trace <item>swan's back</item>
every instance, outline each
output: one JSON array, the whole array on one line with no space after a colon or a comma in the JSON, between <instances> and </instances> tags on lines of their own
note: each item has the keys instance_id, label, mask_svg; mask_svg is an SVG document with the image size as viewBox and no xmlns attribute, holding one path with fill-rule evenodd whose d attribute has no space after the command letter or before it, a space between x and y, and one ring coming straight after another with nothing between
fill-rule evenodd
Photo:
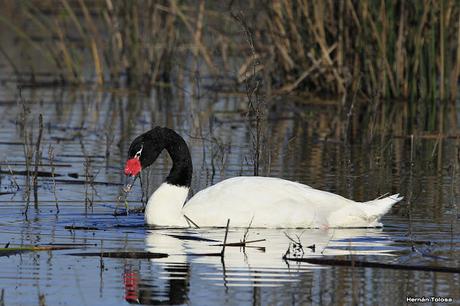
<instances>
[{"instance_id":1,"label":"swan's back","mask_svg":"<svg viewBox=\"0 0 460 306\"><path fill-rule=\"evenodd\" d=\"M359 227L380 226L378 219L382 216L374 213L383 209L376 209L369 215L369 205L365 203L358 203L335 194L315 189L299 183L277 178L261 177L235 177L223 181L199 192L189 200L183 209L185 215L200 226L225 226L227 219L231 219L231 225L237 227L247 227L252 220L251 226L256 227L312 228L325 227ZM392 203L385 212L400 198L388 201ZM380 206L377 200L374 205Z\"/></svg>"}]
</instances>

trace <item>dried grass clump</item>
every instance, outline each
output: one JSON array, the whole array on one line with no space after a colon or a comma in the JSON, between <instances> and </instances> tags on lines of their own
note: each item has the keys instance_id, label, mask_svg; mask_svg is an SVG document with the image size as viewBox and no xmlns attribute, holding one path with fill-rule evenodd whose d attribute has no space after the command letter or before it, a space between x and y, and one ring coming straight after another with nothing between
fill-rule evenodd
<instances>
[{"instance_id":1,"label":"dried grass clump","mask_svg":"<svg viewBox=\"0 0 460 306\"><path fill-rule=\"evenodd\" d=\"M384 0L340 1L306 0L282 0L265 3L257 1L230 1L226 3L207 1L181 1L141 0L137 1L105 0L96 1L74 0L34 1L26 0L7 10L13 16L0 12L0 22L19 37L22 44L32 51L39 51L42 57L54 65L61 81L71 83L94 82L101 85L134 87L148 90L155 85L169 85L173 79L181 81L186 73L196 79L198 68L202 77L214 76L216 83L231 76L239 90L243 90L247 79L257 74L263 81L263 90L270 96L298 91L318 97L341 98L344 104L358 98L364 101L382 100L387 105L391 105L395 99L407 101L408 115L413 117L418 113L426 114L426 126L431 129L441 124L439 101L455 101L458 95L458 82L460 75L460 2L453 0L430 1ZM20 70L10 51L0 47L0 52L16 71ZM244 33L250 31L254 43L249 48ZM242 31L241 23L248 30Z\"/></svg>"},{"instance_id":2,"label":"dried grass clump","mask_svg":"<svg viewBox=\"0 0 460 306\"><path fill-rule=\"evenodd\" d=\"M271 3L266 10L266 18L259 30L266 40L258 49L263 50L264 46L272 45L271 54L278 69L272 71L274 78L283 80L281 90L288 92L297 88L329 95L341 95L350 92L361 82L359 90L360 94L367 97L398 98L414 101L420 98L445 99L456 100L460 66L460 3L454 0L434 1L318 1L302 1L282 0Z\"/></svg>"}]
</instances>

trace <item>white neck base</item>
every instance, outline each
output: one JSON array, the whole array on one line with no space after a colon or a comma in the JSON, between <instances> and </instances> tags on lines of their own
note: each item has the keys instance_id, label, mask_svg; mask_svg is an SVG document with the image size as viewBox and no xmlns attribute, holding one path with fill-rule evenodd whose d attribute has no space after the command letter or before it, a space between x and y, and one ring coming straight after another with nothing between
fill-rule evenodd
<instances>
[{"instance_id":1,"label":"white neck base","mask_svg":"<svg viewBox=\"0 0 460 306\"><path fill-rule=\"evenodd\" d=\"M172 185L164 182L149 198L145 211L145 221L147 225L166 226L174 226L181 227L188 226L182 212L182 208L188 196L189 188L185 187Z\"/></svg>"}]
</instances>

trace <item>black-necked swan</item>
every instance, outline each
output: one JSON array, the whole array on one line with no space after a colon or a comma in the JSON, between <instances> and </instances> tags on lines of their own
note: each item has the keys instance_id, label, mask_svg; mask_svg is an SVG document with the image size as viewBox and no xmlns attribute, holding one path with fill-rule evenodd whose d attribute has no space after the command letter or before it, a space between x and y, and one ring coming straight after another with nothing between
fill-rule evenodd
<instances>
[{"instance_id":1,"label":"black-necked swan","mask_svg":"<svg viewBox=\"0 0 460 306\"><path fill-rule=\"evenodd\" d=\"M403 198L397 194L381 199L364 202L355 202L333 193L315 189L307 185L278 178L241 176L224 180L195 194L190 200L186 202L191 184L193 167L190 152L184 139L173 130L165 127L156 127L134 139L129 148L125 170L125 174L134 178L144 169L154 163L161 152L165 149L171 157L173 165L167 178L149 198L145 211L145 221L147 225L182 227L189 227L191 222L201 227L221 227L226 225L227 219L231 219L231 227L247 227L250 223L253 227L270 228L307 228L342 227L379 227L383 225L378 221L396 203Z\"/></svg>"}]
</instances>

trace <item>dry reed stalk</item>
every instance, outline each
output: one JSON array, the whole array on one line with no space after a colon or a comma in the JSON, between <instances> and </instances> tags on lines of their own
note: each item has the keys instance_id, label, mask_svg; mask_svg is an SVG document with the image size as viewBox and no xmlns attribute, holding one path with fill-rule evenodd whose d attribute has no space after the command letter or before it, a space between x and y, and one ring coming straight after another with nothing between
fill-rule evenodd
<instances>
[{"instance_id":1,"label":"dry reed stalk","mask_svg":"<svg viewBox=\"0 0 460 306\"><path fill-rule=\"evenodd\" d=\"M439 74L439 97L442 101L445 97L445 77L444 73L445 69L445 29L446 15L444 7L444 2L445 1L441 0L439 4L440 4L440 9L439 32Z\"/></svg>"},{"instance_id":2,"label":"dry reed stalk","mask_svg":"<svg viewBox=\"0 0 460 306\"><path fill-rule=\"evenodd\" d=\"M305 51L303 47L303 40L301 35L302 29L299 29L299 19L296 19L296 16L294 16L293 5L290 1L286 1L284 4L285 9L290 30L289 33L291 33L292 37L293 43L292 45L296 52L298 57L303 58L305 57Z\"/></svg>"},{"instance_id":3,"label":"dry reed stalk","mask_svg":"<svg viewBox=\"0 0 460 306\"><path fill-rule=\"evenodd\" d=\"M10 165L7 164L7 166L11 176L13 182L16 187L16 191L18 191L20 189L19 184L18 184L16 179L14 175L14 173L11 168Z\"/></svg>"},{"instance_id":4,"label":"dry reed stalk","mask_svg":"<svg viewBox=\"0 0 460 306\"><path fill-rule=\"evenodd\" d=\"M60 0L66 12L75 26L78 32L83 39L86 36L81 23L76 15L75 11L71 6L68 1L69 0Z\"/></svg>"},{"instance_id":5,"label":"dry reed stalk","mask_svg":"<svg viewBox=\"0 0 460 306\"><path fill-rule=\"evenodd\" d=\"M38 169L41 162L42 153L40 149L43 131L43 118L42 114L39 114L39 126L38 137L35 146L35 166L33 178L34 201L34 208L38 209Z\"/></svg>"},{"instance_id":6,"label":"dry reed stalk","mask_svg":"<svg viewBox=\"0 0 460 306\"><path fill-rule=\"evenodd\" d=\"M6 18L0 14L0 23L2 23L14 33L23 41L28 45L40 52L39 54L43 55L46 60L51 63L56 63L56 61L54 55L48 50L41 45L36 42L25 32L19 27L14 25L14 21L10 20Z\"/></svg>"},{"instance_id":7,"label":"dry reed stalk","mask_svg":"<svg viewBox=\"0 0 460 306\"><path fill-rule=\"evenodd\" d=\"M356 11L352 2L352 0L346 0L346 2L347 8L351 15L355 25L356 26L359 33L361 33L362 29L361 28L361 22Z\"/></svg>"},{"instance_id":8,"label":"dry reed stalk","mask_svg":"<svg viewBox=\"0 0 460 306\"><path fill-rule=\"evenodd\" d=\"M413 74L417 74L418 72L420 60L420 56L422 44L423 30L427 21L428 15L430 9L429 4L429 0L425 0L423 5L424 9L423 14L420 20L417 33L414 40L414 44L415 50L413 58L414 58L413 67ZM415 86L412 87L415 88Z\"/></svg>"},{"instance_id":9,"label":"dry reed stalk","mask_svg":"<svg viewBox=\"0 0 460 306\"><path fill-rule=\"evenodd\" d=\"M457 32L456 52L455 57L455 65L453 70L452 70L450 79L451 81L450 87L451 97L452 104L454 104L457 96L458 96L458 81L460 77L460 13L458 13L457 16L458 17Z\"/></svg>"},{"instance_id":10,"label":"dry reed stalk","mask_svg":"<svg viewBox=\"0 0 460 306\"><path fill-rule=\"evenodd\" d=\"M266 119L265 116L265 101L260 95L261 81L256 78L257 68L259 64L258 57L255 46L252 32L245 19L245 18L241 11L238 15L233 13L231 14L240 25L245 34L246 40L250 48L252 59L252 73L251 77L246 79L245 83L246 87L246 94L248 101L248 109L247 116L249 120L249 128L252 140L253 160L253 175L258 177L261 160L262 147L264 142L264 137L266 133L264 123ZM251 124L253 118L255 122L255 134Z\"/></svg>"},{"instance_id":11,"label":"dry reed stalk","mask_svg":"<svg viewBox=\"0 0 460 306\"><path fill-rule=\"evenodd\" d=\"M404 42L405 36L405 0L400 1L400 10L401 8L398 30L398 36L396 44L395 57L396 59L395 64L395 68L396 82L399 84L403 84L405 77L404 78L405 57L403 51ZM408 90L407 85L402 85L402 94L406 99L408 95Z\"/></svg>"},{"instance_id":12,"label":"dry reed stalk","mask_svg":"<svg viewBox=\"0 0 460 306\"><path fill-rule=\"evenodd\" d=\"M84 161L85 181L84 185L85 187L85 210L87 210L89 206L92 206L92 202L90 198L89 197L90 176L91 172L90 168L91 166L90 157L85 154L85 163Z\"/></svg>"},{"instance_id":13,"label":"dry reed stalk","mask_svg":"<svg viewBox=\"0 0 460 306\"><path fill-rule=\"evenodd\" d=\"M144 44L148 58L148 64L144 62L144 66L145 71L148 71L148 81L150 86L153 86L158 75L158 70L160 65L160 60L159 60L164 52L163 48L157 51L156 48L156 44L154 39L147 39ZM145 26L150 33L159 33L163 29L159 26L161 21L160 19L161 17L155 3L150 2L147 9L148 13L147 21Z\"/></svg>"},{"instance_id":14,"label":"dry reed stalk","mask_svg":"<svg viewBox=\"0 0 460 306\"><path fill-rule=\"evenodd\" d=\"M103 47L103 41L95 23L86 5L84 0L77 0L81 8L86 22L89 29L91 33L90 40L89 45L90 43L91 52L93 57L93 61L95 66L95 70L97 82L98 85L103 85L104 81L103 68L103 64L101 60L102 56L101 55L103 51L99 49Z\"/></svg>"},{"instance_id":15,"label":"dry reed stalk","mask_svg":"<svg viewBox=\"0 0 460 306\"><path fill-rule=\"evenodd\" d=\"M372 32L377 42L378 47L381 55L381 59L382 59L384 65L384 69L379 70L382 71L380 72L385 71L388 78L390 82L390 87L393 94L394 95L396 94L397 90L396 91L396 86L393 74L391 67L386 56L385 34L382 31L382 35L379 35L379 32L375 23L372 18L371 16L370 18L371 13L367 12L369 24L370 24ZM382 81L386 80L385 76L384 76L379 79Z\"/></svg>"},{"instance_id":16,"label":"dry reed stalk","mask_svg":"<svg viewBox=\"0 0 460 306\"><path fill-rule=\"evenodd\" d=\"M34 3L26 1L24 7L23 12L26 18L32 22L36 31L42 35L46 35L47 40L40 44L43 53L42 54L48 58L50 62L54 64L57 68L60 74L64 68L62 65L61 55L57 50L62 50L64 52L64 58L67 68L67 77L60 75L63 79L74 81L75 75L80 75L79 71L79 64L69 59L68 55L70 52L64 37L65 35L57 21L58 19L62 19L62 16L50 17L42 13L41 11ZM60 38L57 44L57 48L53 37L55 33ZM72 62L72 66L68 64Z\"/></svg>"},{"instance_id":17,"label":"dry reed stalk","mask_svg":"<svg viewBox=\"0 0 460 306\"><path fill-rule=\"evenodd\" d=\"M81 150L84 156L85 161L84 162L84 169L85 175L84 173L85 179L84 183L85 193L85 212L87 212L88 207L93 207L93 198L94 194L95 193L91 192L91 199L89 196L89 188L91 188L93 192L94 191L94 187L92 175L91 164L91 159L87 152L86 151L83 141L83 140L80 136L80 142Z\"/></svg>"},{"instance_id":18,"label":"dry reed stalk","mask_svg":"<svg viewBox=\"0 0 460 306\"><path fill-rule=\"evenodd\" d=\"M191 105L192 112L194 112L195 106L200 104L201 93L200 86L200 73L198 61L199 61L199 49L198 45L202 40L203 19L205 4L204 0L200 0L196 21L196 28L194 37L194 41L195 45L193 49L193 53L194 57L191 66L191 70L194 74L191 82L192 92L192 107Z\"/></svg>"},{"instance_id":19,"label":"dry reed stalk","mask_svg":"<svg viewBox=\"0 0 460 306\"><path fill-rule=\"evenodd\" d=\"M14 74L18 80L20 77L20 71L18 67L14 62L12 58L8 54L2 46L0 46L0 53L10 66L13 70Z\"/></svg>"},{"instance_id":20,"label":"dry reed stalk","mask_svg":"<svg viewBox=\"0 0 460 306\"><path fill-rule=\"evenodd\" d=\"M243 240L242 238L241 243L243 243L244 246L248 240L247 239L249 236L249 231L251 227L254 217L253 215L248 225L245 230L243 237Z\"/></svg>"},{"instance_id":21,"label":"dry reed stalk","mask_svg":"<svg viewBox=\"0 0 460 306\"><path fill-rule=\"evenodd\" d=\"M38 295L38 302L39 306L46 306L46 301L45 294L43 294L39 292Z\"/></svg>"},{"instance_id":22,"label":"dry reed stalk","mask_svg":"<svg viewBox=\"0 0 460 306\"><path fill-rule=\"evenodd\" d=\"M396 95L396 87L394 86L392 87L393 91L392 93L388 91L388 76L391 76L392 71L387 59L388 55L387 56L388 42L388 27L387 6L385 1L380 1L380 7L378 15L377 20L380 24L380 40L382 43L380 53L381 51L381 56L387 63L383 65L386 65L387 69L380 69L380 78L381 82L379 91L385 96L390 96L391 94Z\"/></svg>"},{"instance_id":23,"label":"dry reed stalk","mask_svg":"<svg viewBox=\"0 0 460 306\"><path fill-rule=\"evenodd\" d=\"M204 0L200 0L199 5L198 11L198 15L196 21L194 40L196 46L194 50L195 57L198 57L199 53L198 49L199 51L198 45L202 40L203 23L203 19L205 7L205 2ZM196 69L192 69L193 72Z\"/></svg>"},{"instance_id":24,"label":"dry reed stalk","mask_svg":"<svg viewBox=\"0 0 460 306\"><path fill-rule=\"evenodd\" d=\"M30 199L30 165L32 156L31 155L31 151L29 147L29 142L31 137L28 131L27 119L29 110L26 106L25 101L22 96L22 90L23 89L19 88L18 97L21 104L21 111L20 120L22 132L23 144L23 150L24 154L26 171L27 175L25 177L25 188L24 192L25 200L25 207L24 214L27 219L27 215Z\"/></svg>"},{"instance_id":25,"label":"dry reed stalk","mask_svg":"<svg viewBox=\"0 0 460 306\"><path fill-rule=\"evenodd\" d=\"M123 38L120 29L120 22L118 16L118 14L115 10L112 0L105 0L106 6L102 13L104 18L107 29L110 35L108 52L109 50L108 58L110 59L111 63L108 68L110 69L110 75L112 83L118 84L118 78L120 75L123 68L124 63L122 59Z\"/></svg>"},{"instance_id":26,"label":"dry reed stalk","mask_svg":"<svg viewBox=\"0 0 460 306\"><path fill-rule=\"evenodd\" d=\"M229 229L230 219L227 220L227 221L225 234L223 243L222 248L220 255L223 259L225 255L225 247L227 242L227 238Z\"/></svg>"},{"instance_id":27,"label":"dry reed stalk","mask_svg":"<svg viewBox=\"0 0 460 306\"><path fill-rule=\"evenodd\" d=\"M289 54L289 50L291 49L291 45L289 40L287 37L287 32L284 26L283 19L283 14L282 9L281 2L274 2L272 5L273 14L274 14L272 22L273 24L273 28L272 30L274 43L282 59L282 63L286 71L292 70L294 66L294 62Z\"/></svg>"},{"instance_id":28,"label":"dry reed stalk","mask_svg":"<svg viewBox=\"0 0 460 306\"><path fill-rule=\"evenodd\" d=\"M67 44L66 43L65 39L65 35L62 30L60 25L56 19L55 24L55 26L57 34L59 38L59 41L58 46L62 53L63 58L64 60L65 66L67 69L67 79L74 81L75 77L79 75L77 72L78 69L76 64L74 64L74 62L70 53L70 51Z\"/></svg>"},{"instance_id":29,"label":"dry reed stalk","mask_svg":"<svg viewBox=\"0 0 460 306\"><path fill-rule=\"evenodd\" d=\"M65 17L59 15L55 17L54 23L55 27L51 28L58 34L59 39L58 45L61 50L68 70L69 78L72 81L77 81L77 79L81 77L81 63L72 56L79 53L71 52L73 48L67 40L67 37L64 31L66 22L66 17L69 16L72 22L75 26L80 36L85 40L85 35L82 27L73 9L70 5L67 0L60 0L63 5L65 10L67 14Z\"/></svg>"},{"instance_id":30,"label":"dry reed stalk","mask_svg":"<svg viewBox=\"0 0 460 306\"><path fill-rule=\"evenodd\" d=\"M317 59L319 60L314 60L312 66L301 74L293 83L284 85L283 87L279 89L279 92L283 93L287 93L291 92L299 86L302 81L308 77L311 73L319 68L322 61L321 59ZM328 52L329 54L336 49L337 45L335 44L329 48Z\"/></svg>"},{"instance_id":31,"label":"dry reed stalk","mask_svg":"<svg viewBox=\"0 0 460 306\"><path fill-rule=\"evenodd\" d=\"M128 61L129 63L129 78L130 80L129 84L141 86L143 82L142 77L142 63L141 58L144 54L142 49L141 42L142 41L139 30L139 3L135 1L128 4L126 10L126 20L128 25L125 29L127 38L126 41L129 41Z\"/></svg>"},{"instance_id":32,"label":"dry reed stalk","mask_svg":"<svg viewBox=\"0 0 460 306\"><path fill-rule=\"evenodd\" d=\"M345 1L340 1L338 14L339 14L337 29L338 33L337 44L338 44L338 48L336 56L336 60L338 68L338 72L340 75L344 75L343 67L345 54L344 55L345 50L344 41L345 37L344 28L345 6Z\"/></svg>"},{"instance_id":33,"label":"dry reed stalk","mask_svg":"<svg viewBox=\"0 0 460 306\"><path fill-rule=\"evenodd\" d=\"M329 47L327 45L323 14L324 7L321 0L317 2L313 2L314 10L314 16L313 33L317 43L320 48L323 60L329 68L330 68L337 83L337 91L340 95L345 94L346 90L345 86L345 82L338 72L334 65L332 60L328 52Z\"/></svg>"},{"instance_id":34,"label":"dry reed stalk","mask_svg":"<svg viewBox=\"0 0 460 306\"><path fill-rule=\"evenodd\" d=\"M217 74L219 73L212 60L207 48L202 42L203 41L194 41L194 42L196 46L199 50L208 67L211 71L213 73ZM195 30L192 26L179 6L175 0L171 2L172 6L172 8L176 13L182 21L191 35L195 32Z\"/></svg>"},{"instance_id":35,"label":"dry reed stalk","mask_svg":"<svg viewBox=\"0 0 460 306\"><path fill-rule=\"evenodd\" d=\"M53 193L55 201L55 204L57 212L58 214L60 211L57 197L56 190L57 189L56 186L55 173L54 158L55 158L54 149L51 145L49 145L48 152L48 156L51 169L52 182L53 186Z\"/></svg>"},{"instance_id":36,"label":"dry reed stalk","mask_svg":"<svg viewBox=\"0 0 460 306\"><path fill-rule=\"evenodd\" d=\"M104 80L102 64L101 60L99 56L99 52L96 40L92 39L91 40L91 48L93 59L95 66L95 71L97 79L97 84L102 86L104 84Z\"/></svg>"},{"instance_id":37,"label":"dry reed stalk","mask_svg":"<svg viewBox=\"0 0 460 306\"><path fill-rule=\"evenodd\" d=\"M437 164L439 173L441 173L442 165L442 159L443 141L443 137L440 136L443 135L444 125L444 103L442 103L440 107L439 116L438 127L437 127L439 135L440 135L439 140L439 146L437 154Z\"/></svg>"},{"instance_id":38,"label":"dry reed stalk","mask_svg":"<svg viewBox=\"0 0 460 306\"><path fill-rule=\"evenodd\" d=\"M412 225L413 205L412 201L413 191L413 169L414 163L413 165L414 151L414 136L412 133L410 136L410 169L409 173L408 192L407 200L408 206L408 216L409 222L408 231L408 235L411 240L411 241L413 245L412 229Z\"/></svg>"},{"instance_id":39,"label":"dry reed stalk","mask_svg":"<svg viewBox=\"0 0 460 306\"><path fill-rule=\"evenodd\" d=\"M459 22L460 6L455 0L431 1L359 1L281 0L261 8L252 2L239 5L251 12L251 24L257 55L264 64L255 66L263 81L265 93L272 92L270 88L301 91L311 91L319 96L325 95L346 98L345 94L358 84L358 77L363 77L358 95L364 101L379 98L408 98L410 127L416 127L414 118L420 114L429 120L421 120L423 128L434 129L439 126L440 109L435 99L450 99L453 103L457 96L460 67L460 37ZM178 53L192 51L196 61L203 60L213 74L222 73L214 66L220 59L213 52L220 49L225 68L240 59L241 40L233 38L234 28L227 28L228 12L218 12L202 0L199 4L175 1L168 4L153 2L129 2L106 0L100 6L92 7L84 0L77 1L61 0L63 14L48 15L29 0L22 10L23 16L32 16L31 21L45 35L45 43L39 45L23 27L3 16L3 20L26 45L34 44L43 55L53 60L66 81L78 74L82 56L68 39L76 32L82 38L95 64L96 83L103 82L104 67L109 70L113 84L125 79L133 79L132 86L153 86L161 82L170 83L170 75ZM219 39L207 39L208 31ZM95 16L100 16L106 21L101 24ZM381 104L387 106L393 103L389 100ZM336 46L333 52L329 52L332 46ZM57 35L58 39L50 42Z\"/></svg>"}]
</instances>

